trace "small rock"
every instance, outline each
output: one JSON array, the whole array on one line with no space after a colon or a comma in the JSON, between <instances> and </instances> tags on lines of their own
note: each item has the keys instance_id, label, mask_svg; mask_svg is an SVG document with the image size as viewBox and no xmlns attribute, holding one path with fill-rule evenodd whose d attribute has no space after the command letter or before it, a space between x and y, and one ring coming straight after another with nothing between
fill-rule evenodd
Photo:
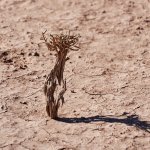
<instances>
[{"instance_id":1,"label":"small rock","mask_svg":"<svg viewBox=\"0 0 150 150\"><path fill-rule=\"evenodd\" d=\"M25 53L22 52L19 54L24 56Z\"/></svg>"},{"instance_id":2,"label":"small rock","mask_svg":"<svg viewBox=\"0 0 150 150\"><path fill-rule=\"evenodd\" d=\"M45 75L42 77L46 78L48 76Z\"/></svg>"},{"instance_id":3,"label":"small rock","mask_svg":"<svg viewBox=\"0 0 150 150\"><path fill-rule=\"evenodd\" d=\"M144 28L142 27L137 27L136 30L144 30Z\"/></svg>"},{"instance_id":4,"label":"small rock","mask_svg":"<svg viewBox=\"0 0 150 150\"><path fill-rule=\"evenodd\" d=\"M105 9L103 12L102 10L102 13L106 13Z\"/></svg>"},{"instance_id":5,"label":"small rock","mask_svg":"<svg viewBox=\"0 0 150 150\"><path fill-rule=\"evenodd\" d=\"M150 19L145 19L147 20L143 20L145 21L143 22L150 23Z\"/></svg>"},{"instance_id":6,"label":"small rock","mask_svg":"<svg viewBox=\"0 0 150 150\"><path fill-rule=\"evenodd\" d=\"M16 100L20 97L17 96L15 96L14 99Z\"/></svg>"},{"instance_id":7,"label":"small rock","mask_svg":"<svg viewBox=\"0 0 150 150\"><path fill-rule=\"evenodd\" d=\"M25 70L27 67L27 65L23 65L25 66L20 66L20 70L21 69Z\"/></svg>"},{"instance_id":8,"label":"small rock","mask_svg":"<svg viewBox=\"0 0 150 150\"><path fill-rule=\"evenodd\" d=\"M14 61L11 59L6 59L5 57L4 62L5 63L10 63Z\"/></svg>"},{"instance_id":9,"label":"small rock","mask_svg":"<svg viewBox=\"0 0 150 150\"><path fill-rule=\"evenodd\" d=\"M123 112L122 116L127 115L130 113L124 112Z\"/></svg>"},{"instance_id":10,"label":"small rock","mask_svg":"<svg viewBox=\"0 0 150 150\"><path fill-rule=\"evenodd\" d=\"M28 105L27 104L27 102L20 102L20 104Z\"/></svg>"},{"instance_id":11,"label":"small rock","mask_svg":"<svg viewBox=\"0 0 150 150\"><path fill-rule=\"evenodd\" d=\"M3 106L2 104L1 109L4 110L4 105Z\"/></svg>"},{"instance_id":12,"label":"small rock","mask_svg":"<svg viewBox=\"0 0 150 150\"><path fill-rule=\"evenodd\" d=\"M68 56L66 59L66 61L70 59Z\"/></svg>"},{"instance_id":13,"label":"small rock","mask_svg":"<svg viewBox=\"0 0 150 150\"><path fill-rule=\"evenodd\" d=\"M34 56L38 56L39 58L39 53L35 52L34 55Z\"/></svg>"},{"instance_id":14,"label":"small rock","mask_svg":"<svg viewBox=\"0 0 150 150\"><path fill-rule=\"evenodd\" d=\"M1 54L3 56L7 56L8 55L8 51L7 53L6 51Z\"/></svg>"},{"instance_id":15,"label":"small rock","mask_svg":"<svg viewBox=\"0 0 150 150\"><path fill-rule=\"evenodd\" d=\"M32 53L29 53L28 56L32 56Z\"/></svg>"},{"instance_id":16,"label":"small rock","mask_svg":"<svg viewBox=\"0 0 150 150\"><path fill-rule=\"evenodd\" d=\"M71 90L71 93L77 93L73 90Z\"/></svg>"}]
</instances>

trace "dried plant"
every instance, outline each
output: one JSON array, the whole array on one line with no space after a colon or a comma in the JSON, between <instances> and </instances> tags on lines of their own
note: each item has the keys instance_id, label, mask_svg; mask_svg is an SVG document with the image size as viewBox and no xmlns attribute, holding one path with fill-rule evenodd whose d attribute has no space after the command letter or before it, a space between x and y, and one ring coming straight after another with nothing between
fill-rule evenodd
<instances>
[{"instance_id":1,"label":"dried plant","mask_svg":"<svg viewBox=\"0 0 150 150\"><path fill-rule=\"evenodd\" d=\"M63 96L66 90L66 81L63 76L64 69L66 60L67 60L67 55L70 50L76 51L80 48L77 46L80 35L70 35L70 31L68 34L62 34L58 35L58 34L51 35L51 33L48 40L45 35L46 31L42 34L45 43L47 47L50 51L55 51L56 53L56 60L54 68L51 70L46 79L44 86L44 93L46 97L46 103L47 101L46 109L48 116L49 116L53 119L56 119L58 116L58 110L61 104L61 102L63 106L64 100L64 96Z\"/></svg>"}]
</instances>

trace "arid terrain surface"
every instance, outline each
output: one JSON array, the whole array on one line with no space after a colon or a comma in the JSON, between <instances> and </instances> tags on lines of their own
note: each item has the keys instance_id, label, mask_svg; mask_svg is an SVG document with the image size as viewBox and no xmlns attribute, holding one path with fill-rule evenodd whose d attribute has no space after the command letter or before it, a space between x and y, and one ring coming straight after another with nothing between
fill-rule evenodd
<instances>
[{"instance_id":1,"label":"arid terrain surface","mask_svg":"<svg viewBox=\"0 0 150 150\"><path fill-rule=\"evenodd\" d=\"M0 0L0 149L3 150L150 150L150 0ZM65 32L69 30L73 33L81 35L79 51L71 51L68 55L70 59L66 62L65 71L65 75L67 82L67 90L64 96L65 100L65 105L59 109L59 120L51 120L47 115L45 109L46 103L43 91L43 87L46 76L54 66L55 60L55 55L47 49L41 38L42 33L46 30L50 34Z\"/></svg>"}]
</instances>

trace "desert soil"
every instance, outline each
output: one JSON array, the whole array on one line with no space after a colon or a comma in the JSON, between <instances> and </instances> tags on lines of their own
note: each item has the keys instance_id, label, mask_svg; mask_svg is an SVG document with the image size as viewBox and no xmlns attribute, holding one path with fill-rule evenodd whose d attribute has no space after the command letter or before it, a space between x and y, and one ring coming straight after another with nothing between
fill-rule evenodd
<instances>
[{"instance_id":1,"label":"desert soil","mask_svg":"<svg viewBox=\"0 0 150 150\"><path fill-rule=\"evenodd\" d=\"M0 0L0 149L3 150L99 150L150 150L150 88L150 0L44 0ZM47 34L66 32L69 30L73 33L81 35L79 51L71 51L68 55L70 59L66 63L65 72L65 76L67 80L67 91L65 94L65 105L59 109L59 120L51 120L47 115L45 109L45 99L43 91L43 87L46 76L54 66L55 60L54 54L48 50L41 38L42 33L47 29Z\"/></svg>"}]
</instances>

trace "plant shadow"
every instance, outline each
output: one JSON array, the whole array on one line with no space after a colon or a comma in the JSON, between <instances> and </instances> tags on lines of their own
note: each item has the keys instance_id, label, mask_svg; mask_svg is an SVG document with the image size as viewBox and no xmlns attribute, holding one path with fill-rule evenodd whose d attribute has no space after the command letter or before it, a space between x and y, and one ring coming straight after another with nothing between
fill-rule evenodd
<instances>
[{"instance_id":1,"label":"plant shadow","mask_svg":"<svg viewBox=\"0 0 150 150\"><path fill-rule=\"evenodd\" d=\"M124 114L120 116L101 116L97 115L97 116L88 117L72 118L67 118L61 117L63 118L57 118L57 121L60 121L66 123L84 123L99 122L115 123L120 123L125 124L129 126L133 126L138 128L142 130L144 130L150 133L150 122L146 121L141 121L137 115L132 115L124 116L129 113L125 113L127 114ZM121 117L122 116L124 117Z\"/></svg>"}]
</instances>

